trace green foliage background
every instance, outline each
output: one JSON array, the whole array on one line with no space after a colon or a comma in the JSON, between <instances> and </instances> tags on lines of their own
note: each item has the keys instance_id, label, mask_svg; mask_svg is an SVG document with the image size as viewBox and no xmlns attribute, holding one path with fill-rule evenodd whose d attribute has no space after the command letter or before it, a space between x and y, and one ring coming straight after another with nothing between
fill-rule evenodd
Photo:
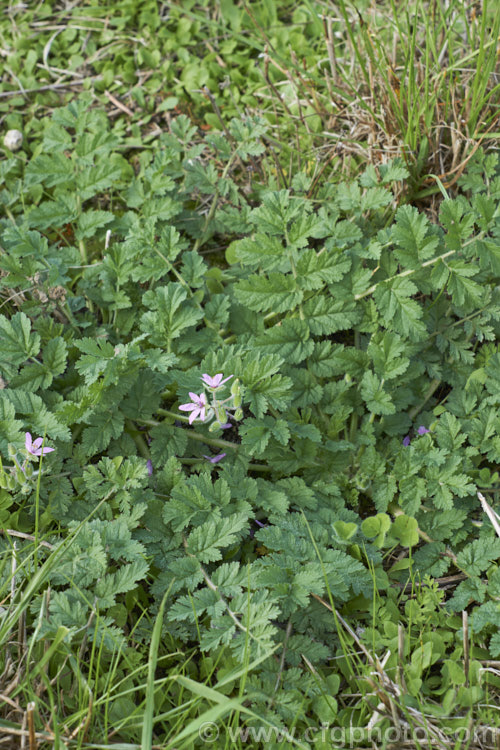
<instances>
[{"instance_id":1,"label":"green foliage background","mask_svg":"<svg viewBox=\"0 0 500 750\"><path fill-rule=\"evenodd\" d=\"M92 690L108 692L109 718L92 726L93 741L105 740L111 723L124 741L140 741L139 710L126 690L115 697L104 676L110 670L138 691L134 670L144 659L161 602L159 655L172 659L169 690L152 696L156 738L167 746L180 734L169 713L182 699L181 674L245 700L257 717L273 726L366 726L370 710L369 667L354 654L355 640L340 627L336 612L358 629L357 638L375 654L389 653L383 669L402 680L401 711L426 709L454 728L464 726L499 684L495 674L480 674L481 661L500 656L500 541L477 500L478 489L495 505L500 455L500 210L499 154L476 149L452 194L436 179L443 196L437 216L397 198L411 178L409 165L400 158L366 166L347 179L317 179L309 168L296 170L286 187L268 174L269 120L244 112L205 132L185 114L169 117L169 127L141 141L139 126L113 120L89 91L29 122L24 150L1 161L0 350L0 451L5 462L0 481L0 526L49 546L16 541L18 591L36 581L27 611L30 656L55 643L45 675L67 691L66 710L78 717L79 699L73 686L84 665L92 671ZM199 389L202 373L235 375L242 384L244 418L226 431L211 432L201 422L191 426L177 408ZM26 478L8 469L13 453L22 453L27 430L57 449L43 460L41 473ZM181 61L195 21L173 6L167 42ZM245 29L235 3L222 3L235 37L225 40L241 75L247 74L236 53ZM143 63L157 69L158 89L168 72L146 47L122 64L124 79ZM191 70L187 63L176 85L190 90L211 81L216 65ZM5 592L12 584L12 536L0 535ZM161 28L152 4L144 3L135 22L145 35ZM69 28L56 38L76 46L68 65L78 65L78 36ZM191 719L211 705L209 692L189 709ZM471 652L464 656L464 610L471 624ZM111 84L110 68L100 65L98 92ZM242 664L249 668L242 689L234 676ZM218 465L205 460L209 452L227 454ZM367 697L366 703L346 701L343 692ZM259 14L272 13L273 5L262 3ZM177 101L166 99L163 111L172 111ZM452 591L439 587L451 577ZM72 668L59 670L62 657ZM401 625L407 636L401 649Z\"/></svg>"}]
</instances>

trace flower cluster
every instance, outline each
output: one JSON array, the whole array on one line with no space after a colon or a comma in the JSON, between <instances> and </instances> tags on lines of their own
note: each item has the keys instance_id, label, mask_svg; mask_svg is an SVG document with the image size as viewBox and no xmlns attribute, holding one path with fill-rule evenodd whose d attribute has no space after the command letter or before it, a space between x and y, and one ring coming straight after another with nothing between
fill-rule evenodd
<instances>
[{"instance_id":1,"label":"flower cluster","mask_svg":"<svg viewBox=\"0 0 500 750\"><path fill-rule=\"evenodd\" d=\"M204 423L210 423L210 432L219 429L226 429L232 426L227 417L239 420L243 415L241 407L242 400L240 383L238 379L234 380L231 386L231 395L222 400L218 397L218 393L227 381L235 376L231 375L226 377L221 373L211 376L204 373L201 378L204 386L209 392L211 399L208 400L206 392L202 391L199 395L193 392L189 392L191 401L179 406L179 410L189 412L189 425L197 420Z\"/></svg>"}]
</instances>

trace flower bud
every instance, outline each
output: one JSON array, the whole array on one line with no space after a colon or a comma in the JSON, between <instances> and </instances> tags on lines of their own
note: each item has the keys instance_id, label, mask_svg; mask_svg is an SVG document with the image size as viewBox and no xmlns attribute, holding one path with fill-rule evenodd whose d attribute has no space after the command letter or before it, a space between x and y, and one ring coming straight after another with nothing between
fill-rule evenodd
<instances>
[{"instance_id":1,"label":"flower bud","mask_svg":"<svg viewBox=\"0 0 500 750\"><path fill-rule=\"evenodd\" d=\"M16 455L17 451L15 447L11 444L9 442L8 447L8 454L10 458L14 458Z\"/></svg>"},{"instance_id":2,"label":"flower bud","mask_svg":"<svg viewBox=\"0 0 500 750\"><path fill-rule=\"evenodd\" d=\"M235 411L234 415L234 419L236 420L240 420L243 416L243 410L240 408L239 408Z\"/></svg>"},{"instance_id":3,"label":"flower bud","mask_svg":"<svg viewBox=\"0 0 500 750\"><path fill-rule=\"evenodd\" d=\"M216 414L219 425L224 424L227 422L227 415L226 410L222 407L218 406L216 410Z\"/></svg>"},{"instance_id":4,"label":"flower bud","mask_svg":"<svg viewBox=\"0 0 500 750\"><path fill-rule=\"evenodd\" d=\"M25 476L27 477L31 477L33 474L33 468L31 464L29 462L24 469Z\"/></svg>"},{"instance_id":5,"label":"flower bud","mask_svg":"<svg viewBox=\"0 0 500 750\"><path fill-rule=\"evenodd\" d=\"M231 386L231 393L234 397L240 394L240 383L239 379L235 379L237 380L234 380Z\"/></svg>"},{"instance_id":6,"label":"flower bud","mask_svg":"<svg viewBox=\"0 0 500 750\"><path fill-rule=\"evenodd\" d=\"M221 428L221 424L219 421L215 421L211 423L209 427L209 432L214 432Z\"/></svg>"},{"instance_id":7,"label":"flower bud","mask_svg":"<svg viewBox=\"0 0 500 750\"><path fill-rule=\"evenodd\" d=\"M11 151L14 152L20 149L22 145L23 141L23 136L21 132L16 129L12 129L7 132L4 138L4 146Z\"/></svg>"}]
</instances>

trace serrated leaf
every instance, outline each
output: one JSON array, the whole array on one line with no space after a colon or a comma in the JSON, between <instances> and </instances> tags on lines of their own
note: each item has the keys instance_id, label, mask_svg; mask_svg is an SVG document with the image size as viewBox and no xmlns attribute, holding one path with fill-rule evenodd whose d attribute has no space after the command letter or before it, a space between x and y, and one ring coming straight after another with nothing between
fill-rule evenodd
<instances>
[{"instance_id":1,"label":"serrated leaf","mask_svg":"<svg viewBox=\"0 0 500 750\"><path fill-rule=\"evenodd\" d=\"M409 268L416 268L425 260L434 255L439 242L439 238L431 234L429 222L425 214L421 213L413 206L404 205L400 207L396 213L394 226L392 228L392 237L397 246L394 252L399 262Z\"/></svg>"},{"instance_id":2,"label":"serrated leaf","mask_svg":"<svg viewBox=\"0 0 500 750\"><path fill-rule=\"evenodd\" d=\"M95 382L108 368L109 361L113 359L115 355L114 347L108 342L104 340L97 340L86 338L75 342L76 346L83 354L76 363L75 367L81 375L83 375L87 384Z\"/></svg>"},{"instance_id":3,"label":"serrated leaf","mask_svg":"<svg viewBox=\"0 0 500 750\"><path fill-rule=\"evenodd\" d=\"M181 274L186 283L193 288L198 288L204 285L205 279L205 274L207 270L207 266L198 252L193 250L194 251L187 251L182 254L182 261Z\"/></svg>"},{"instance_id":4,"label":"serrated leaf","mask_svg":"<svg viewBox=\"0 0 500 750\"><path fill-rule=\"evenodd\" d=\"M372 359L375 373L380 377L386 380L390 380L403 374L408 368L410 361L407 357L401 356L406 349L400 337L393 333L387 332L385 334L373 336L368 347L368 353Z\"/></svg>"},{"instance_id":5,"label":"serrated leaf","mask_svg":"<svg viewBox=\"0 0 500 750\"><path fill-rule=\"evenodd\" d=\"M26 359L37 356L40 350L40 335L31 332L31 323L28 317L22 312L17 312L9 321L4 315L0 316L0 364L4 361L7 366L18 365L23 363Z\"/></svg>"},{"instance_id":6,"label":"serrated leaf","mask_svg":"<svg viewBox=\"0 0 500 750\"><path fill-rule=\"evenodd\" d=\"M153 312L144 313L141 318L140 323L141 330L149 334L151 342L160 346L179 337L185 329L195 325L203 318L203 311L196 306L193 300L188 300L186 289L178 283L172 283L167 286L158 287L153 291L144 294L143 301L146 306L152 308Z\"/></svg>"},{"instance_id":7,"label":"serrated leaf","mask_svg":"<svg viewBox=\"0 0 500 750\"><path fill-rule=\"evenodd\" d=\"M306 321L294 318L286 318L278 324L268 329L255 339L255 343L261 352L270 352L278 355L291 364L297 364L308 358L311 354L315 346L314 341L309 338L309 328Z\"/></svg>"},{"instance_id":8,"label":"serrated leaf","mask_svg":"<svg viewBox=\"0 0 500 750\"><path fill-rule=\"evenodd\" d=\"M361 394L366 403L369 410L372 414L385 415L394 414L396 410L389 394L383 389L383 380L379 379L375 374L368 370L363 377L361 383Z\"/></svg>"},{"instance_id":9,"label":"serrated leaf","mask_svg":"<svg viewBox=\"0 0 500 750\"><path fill-rule=\"evenodd\" d=\"M427 331L425 326L421 319L423 312L421 306L410 297L417 292L417 287L408 279L399 277L394 280L380 283L375 290L374 295L375 301L386 325L390 329L394 328L398 332L414 341L419 341L426 337Z\"/></svg>"},{"instance_id":10,"label":"serrated leaf","mask_svg":"<svg viewBox=\"0 0 500 750\"><path fill-rule=\"evenodd\" d=\"M313 297L303 304L303 311L312 333L320 336L332 334L340 330L346 330L352 327L359 319L361 314L360 310L355 309L354 303L347 303L341 300L337 301L332 298L323 295Z\"/></svg>"},{"instance_id":11,"label":"serrated leaf","mask_svg":"<svg viewBox=\"0 0 500 750\"><path fill-rule=\"evenodd\" d=\"M52 187L56 185L60 185L74 180L74 166L72 160L63 153L57 152L51 155L41 154L31 159L26 166L25 175L25 183L27 187L43 182L46 187Z\"/></svg>"},{"instance_id":12,"label":"serrated leaf","mask_svg":"<svg viewBox=\"0 0 500 750\"><path fill-rule=\"evenodd\" d=\"M151 429L151 455L154 466L160 468L166 463L168 459L174 456L184 456L186 450L188 438L187 430L183 430L167 424L161 424Z\"/></svg>"},{"instance_id":13,"label":"serrated leaf","mask_svg":"<svg viewBox=\"0 0 500 750\"><path fill-rule=\"evenodd\" d=\"M75 233L75 238L79 241L94 236L98 229L102 228L111 221L114 220L114 214L108 211L98 210L87 210L79 216Z\"/></svg>"},{"instance_id":14,"label":"serrated leaf","mask_svg":"<svg viewBox=\"0 0 500 750\"><path fill-rule=\"evenodd\" d=\"M227 518L220 519L216 521L210 520L193 530L190 534L187 540L187 552L195 556L200 562L205 563L213 562L222 558L221 548L226 548L236 543L240 537L243 529L247 527L248 523L248 515L245 513L236 513Z\"/></svg>"},{"instance_id":15,"label":"serrated leaf","mask_svg":"<svg viewBox=\"0 0 500 750\"><path fill-rule=\"evenodd\" d=\"M256 312L266 312L271 310L276 313L285 312L294 309L302 300L303 292L297 288L296 282L292 276L276 273L270 273L268 277L253 275L243 281L238 282L235 287L235 297L243 305Z\"/></svg>"},{"instance_id":16,"label":"serrated leaf","mask_svg":"<svg viewBox=\"0 0 500 750\"><path fill-rule=\"evenodd\" d=\"M60 337L56 337L49 342L43 351L43 364L38 362L25 366L20 372L11 382L12 387L34 392L39 389L48 389L53 382L53 378L63 373L66 367L67 348L64 340Z\"/></svg>"},{"instance_id":17,"label":"serrated leaf","mask_svg":"<svg viewBox=\"0 0 500 750\"><path fill-rule=\"evenodd\" d=\"M349 270L351 266L351 259L347 256L337 253L324 251L318 254L312 249L306 249L301 252L296 267L296 271L300 288L307 290L312 290L319 289L325 285L340 281Z\"/></svg>"},{"instance_id":18,"label":"serrated leaf","mask_svg":"<svg viewBox=\"0 0 500 750\"><path fill-rule=\"evenodd\" d=\"M63 193L53 200L44 201L38 206L32 208L27 215L27 220L30 226L42 230L60 227L73 222L78 217L78 211L76 199L74 195L67 193Z\"/></svg>"},{"instance_id":19,"label":"serrated leaf","mask_svg":"<svg viewBox=\"0 0 500 750\"><path fill-rule=\"evenodd\" d=\"M278 269L282 264L285 251L281 238L267 235L262 233L258 233L253 237L245 237L239 240L234 241L230 246L233 259L232 262L239 262L246 266L261 270L266 272Z\"/></svg>"}]
</instances>

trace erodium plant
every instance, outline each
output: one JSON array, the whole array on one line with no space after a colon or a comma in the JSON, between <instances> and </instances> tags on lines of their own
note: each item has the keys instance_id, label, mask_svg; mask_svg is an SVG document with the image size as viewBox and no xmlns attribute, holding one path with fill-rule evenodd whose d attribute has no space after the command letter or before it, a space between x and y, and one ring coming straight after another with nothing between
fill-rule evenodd
<instances>
[{"instance_id":1,"label":"erodium plant","mask_svg":"<svg viewBox=\"0 0 500 750\"><path fill-rule=\"evenodd\" d=\"M1 221L0 289L4 298L0 323L0 451L41 451L39 441L25 442L28 429L56 450L44 459L35 508L33 487L26 496L11 486L0 491L1 527L31 535L39 509L39 530L53 546L69 531L79 531L47 579L51 597L34 599L29 612L38 639L55 636L59 627L68 629L67 645L81 656L96 648L103 664L111 662L132 627L137 642L147 642L154 617L137 618L137 612L157 611L166 594L162 635L172 654L196 647L193 669L210 676L222 665L226 675L243 663L258 663L246 684L254 711L278 724L296 717L335 721L334 703L325 705L344 679L353 693L369 691L367 682L355 681L331 607L362 628L367 645L389 652L385 669L397 670L399 622L408 632L403 670L409 705L431 684L450 711L463 710L483 697L481 681L450 684L451 664L461 655L462 641L430 632L429 617L458 631L456 614L467 607L478 647L500 656L500 540L482 515L478 489L494 509L500 482L496 468L500 459L500 176L498 155L476 152L455 196L443 200L436 223L414 206L395 206L391 187L408 177L401 161L368 168L357 181L322 185L313 202L308 196L312 175L298 172L286 191L273 185L242 190L236 177L262 154L263 122L245 118L228 123L228 135L200 134L185 116L178 117L152 150L142 151L134 171L125 157L127 138L83 98L53 113L26 162L12 158L2 164L3 200L10 214ZM406 583L427 577L426 595L410 601ZM453 590L435 593L431 579L453 576ZM126 701L116 708L125 723L132 709ZM350 723L348 706L342 707L337 720ZM18 571L19 586L30 571L28 563Z\"/></svg>"}]
</instances>

